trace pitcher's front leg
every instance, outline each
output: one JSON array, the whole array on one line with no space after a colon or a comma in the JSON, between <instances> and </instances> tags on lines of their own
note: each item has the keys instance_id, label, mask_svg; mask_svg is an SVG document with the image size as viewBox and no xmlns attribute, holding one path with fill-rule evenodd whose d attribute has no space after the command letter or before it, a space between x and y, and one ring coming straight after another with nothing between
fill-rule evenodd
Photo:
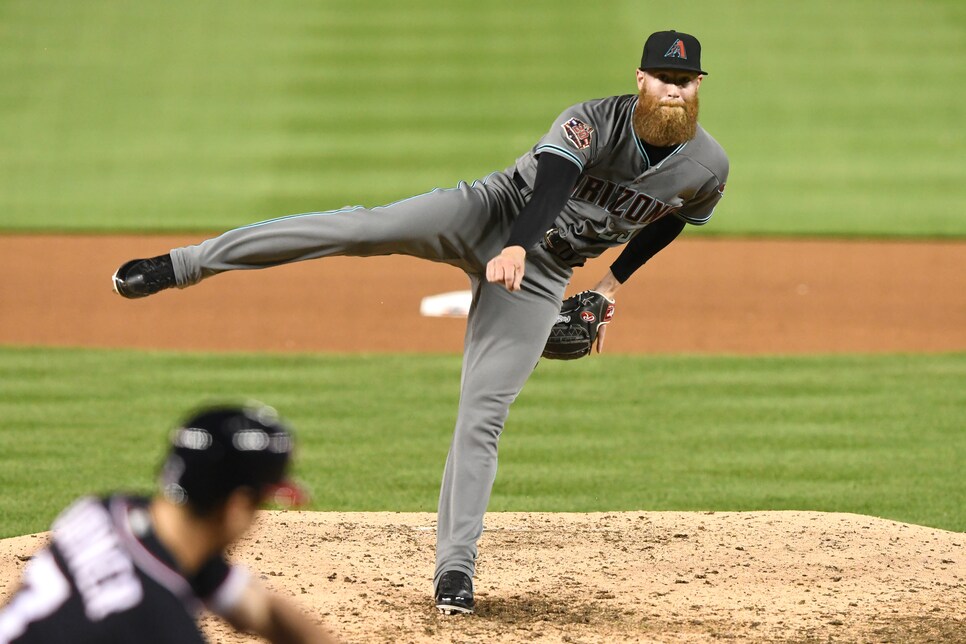
<instances>
[{"instance_id":1,"label":"pitcher's front leg","mask_svg":"<svg viewBox=\"0 0 966 644\"><path fill-rule=\"evenodd\" d=\"M477 543L483 531L483 519L497 471L497 446L511 404L516 398L539 359L548 334L559 310L559 303L546 295L526 289L511 294L503 286L483 281L476 288L474 304L468 321L458 417L443 476L439 502L435 583L438 605L441 575L449 571L457 571L473 578L477 553Z\"/></svg>"}]
</instances>

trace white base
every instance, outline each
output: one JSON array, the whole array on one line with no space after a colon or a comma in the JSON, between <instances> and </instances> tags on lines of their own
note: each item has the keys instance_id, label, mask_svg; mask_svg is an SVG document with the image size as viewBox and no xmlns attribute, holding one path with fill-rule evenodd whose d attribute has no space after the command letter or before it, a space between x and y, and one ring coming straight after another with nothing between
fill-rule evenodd
<instances>
[{"instance_id":1,"label":"white base","mask_svg":"<svg viewBox=\"0 0 966 644\"><path fill-rule=\"evenodd\" d=\"M472 299L472 291L467 290L463 291L453 291L425 297L421 300L420 309L420 314L429 317L467 317Z\"/></svg>"}]
</instances>

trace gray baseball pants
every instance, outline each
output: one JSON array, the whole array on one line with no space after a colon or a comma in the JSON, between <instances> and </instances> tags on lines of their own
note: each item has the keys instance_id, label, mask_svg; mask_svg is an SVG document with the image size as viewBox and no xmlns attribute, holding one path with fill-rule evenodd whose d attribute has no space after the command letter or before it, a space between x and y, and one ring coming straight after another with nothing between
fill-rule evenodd
<instances>
[{"instance_id":1,"label":"gray baseball pants","mask_svg":"<svg viewBox=\"0 0 966 644\"><path fill-rule=\"evenodd\" d=\"M459 570L474 576L477 545L497 468L497 446L510 407L534 368L559 309L572 269L539 246L528 252L522 290L511 294L501 285L485 281L485 264L502 250L514 219L524 204L524 197L504 173L494 173L482 181L435 191L371 210L361 207L284 217L235 229L200 244L170 251L180 288L227 270L252 269L329 256L365 256L404 254L453 265L467 272L474 295L466 326L459 406L454 434L444 470L439 500L435 584L445 570Z\"/></svg>"}]
</instances>

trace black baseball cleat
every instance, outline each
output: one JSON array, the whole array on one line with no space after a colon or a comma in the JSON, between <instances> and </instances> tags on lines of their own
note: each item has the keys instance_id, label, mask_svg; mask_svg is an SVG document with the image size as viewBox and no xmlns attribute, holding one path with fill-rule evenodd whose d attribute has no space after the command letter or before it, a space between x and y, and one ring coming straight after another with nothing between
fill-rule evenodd
<instances>
[{"instance_id":1,"label":"black baseball cleat","mask_svg":"<svg viewBox=\"0 0 966 644\"><path fill-rule=\"evenodd\" d=\"M165 254L152 258L131 260L122 265L115 273L112 278L114 291L123 297L130 299L142 298L156 293L162 290L176 286L176 282L172 262L169 254Z\"/></svg>"},{"instance_id":2,"label":"black baseball cleat","mask_svg":"<svg viewBox=\"0 0 966 644\"><path fill-rule=\"evenodd\" d=\"M472 582L471 578L463 572L457 571L447 571L442 574L436 591L435 600L437 609L442 613L447 615L460 614L473 614L474 598Z\"/></svg>"}]
</instances>

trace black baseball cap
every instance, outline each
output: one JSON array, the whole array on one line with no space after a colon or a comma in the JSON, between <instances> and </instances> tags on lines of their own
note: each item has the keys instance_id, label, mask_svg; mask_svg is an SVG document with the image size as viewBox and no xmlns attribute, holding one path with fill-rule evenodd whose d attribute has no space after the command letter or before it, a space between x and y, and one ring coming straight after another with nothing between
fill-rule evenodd
<instances>
[{"instance_id":1,"label":"black baseball cap","mask_svg":"<svg viewBox=\"0 0 966 644\"><path fill-rule=\"evenodd\" d=\"M692 71L704 75L708 74L701 69L700 59L701 51L700 44L696 37L685 33L672 30L656 32L650 35L645 42L640 68L641 70L660 69L670 69Z\"/></svg>"},{"instance_id":2,"label":"black baseball cap","mask_svg":"<svg viewBox=\"0 0 966 644\"><path fill-rule=\"evenodd\" d=\"M202 512L215 508L235 490L242 487L252 488L262 501L270 500L279 489L290 504L306 500L303 492L285 477L294 447L292 433L273 408L259 403L247 403L242 405L223 404L203 407L188 416L171 434L169 452L161 470L160 482L162 494L169 500L179 505L187 503Z\"/></svg>"}]
</instances>

